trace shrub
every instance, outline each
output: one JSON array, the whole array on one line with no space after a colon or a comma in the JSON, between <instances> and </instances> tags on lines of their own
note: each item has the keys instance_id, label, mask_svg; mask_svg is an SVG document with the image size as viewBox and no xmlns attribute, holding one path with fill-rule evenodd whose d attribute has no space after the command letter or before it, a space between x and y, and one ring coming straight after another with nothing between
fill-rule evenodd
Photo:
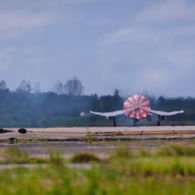
<instances>
[{"instance_id":1,"label":"shrub","mask_svg":"<svg viewBox=\"0 0 195 195\"><path fill-rule=\"evenodd\" d=\"M96 162L100 162L100 159L94 155L89 153L79 153L75 154L71 159L71 162L74 163L83 163Z\"/></svg>"}]
</instances>

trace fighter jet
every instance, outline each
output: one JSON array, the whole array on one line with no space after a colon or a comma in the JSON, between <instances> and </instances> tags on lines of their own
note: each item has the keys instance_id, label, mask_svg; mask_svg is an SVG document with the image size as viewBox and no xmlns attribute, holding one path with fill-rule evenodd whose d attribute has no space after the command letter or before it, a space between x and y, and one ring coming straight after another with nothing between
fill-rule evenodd
<instances>
[{"instance_id":1,"label":"fighter jet","mask_svg":"<svg viewBox=\"0 0 195 195\"><path fill-rule=\"evenodd\" d=\"M179 114L184 112L184 110L168 112L162 111L151 110L151 106L149 100L145 97L141 95L134 95L125 100L123 108L123 110L119 110L111 112L98 112L90 111L91 115L92 114L103 116L107 118L108 119L113 121L113 126L116 126L116 122L115 118L116 116L125 114L128 117L132 118L134 122L133 123L134 126L136 126L136 124L139 120L148 116L148 118L151 118L152 114L153 115L157 116L157 125L160 126L160 122L165 119L165 117L174 115Z\"/></svg>"}]
</instances>

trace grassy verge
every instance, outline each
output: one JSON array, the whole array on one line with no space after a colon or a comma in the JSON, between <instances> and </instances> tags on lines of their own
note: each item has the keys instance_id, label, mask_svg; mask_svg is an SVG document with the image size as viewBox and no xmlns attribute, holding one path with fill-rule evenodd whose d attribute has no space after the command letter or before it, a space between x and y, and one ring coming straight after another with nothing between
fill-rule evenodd
<instances>
[{"instance_id":1,"label":"grassy verge","mask_svg":"<svg viewBox=\"0 0 195 195\"><path fill-rule=\"evenodd\" d=\"M195 194L195 152L194 145L190 146L179 146L171 145L168 147L159 149L158 151L153 151L151 152L143 150L132 152L126 146L120 147L115 151L114 151L108 159L101 160L92 154L86 153L75 154L70 160L70 162L85 163L93 162L92 166L88 169L78 168L72 168L67 166L67 161L66 163L57 151L50 150L50 157L48 160L48 166L45 167L39 166L29 169L30 168L21 167L9 169L4 169L0 170L0 194L66 194L70 195L79 194L91 195L110 194L114 195L123 194L147 194L145 195L156 194L160 195L169 194L174 194L178 195L183 194ZM12 148L6 151L7 158L5 157L7 163L17 163L19 158L24 160L21 162L30 162L30 159L26 153L22 153Z\"/></svg>"}]
</instances>

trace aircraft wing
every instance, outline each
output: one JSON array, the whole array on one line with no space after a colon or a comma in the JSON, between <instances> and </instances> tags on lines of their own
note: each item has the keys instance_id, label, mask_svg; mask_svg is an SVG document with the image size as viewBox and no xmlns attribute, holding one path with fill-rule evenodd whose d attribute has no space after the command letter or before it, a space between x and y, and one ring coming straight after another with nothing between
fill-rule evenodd
<instances>
[{"instance_id":1,"label":"aircraft wing","mask_svg":"<svg viewBox=\"0 0 195 195\"><path fill-rule=\"evenodd\" d=\"M185 110L176 111L168 112L160 111L150 110L150 113L155 114L161 116L168 116L175 115L181 113L185 112L183 111Z\"/></svg>"},{"instance_id":2,"label":"aircraft wing","mask_svg":"<svg viewBox=\"0 0 195 195\"><path fill-rule=\"evenodd\" d=\"M90 111L90 113L97 115L103 116L106 117L113 117L127 113L126 112L126 110L117 110L119 111L107 112L96 112Z\"/></svg>"},{"instance_id":3,"label":"aircraft wing","mask_svg":"<svg viewBox=\"0 0 195 195\"><path fill-rule=\"evenodd\" d=\"M98 112L90 111L90 113L101 116L108 117L113 117L124 114L128 111L126 110L117 110L119 111L107 112ZM169 112L161 111L151 110L149 111L151 114L155 114L161 116L169 116L179 114L184 112L184 110L176 111Z\"/></svg>"}]
</instances>

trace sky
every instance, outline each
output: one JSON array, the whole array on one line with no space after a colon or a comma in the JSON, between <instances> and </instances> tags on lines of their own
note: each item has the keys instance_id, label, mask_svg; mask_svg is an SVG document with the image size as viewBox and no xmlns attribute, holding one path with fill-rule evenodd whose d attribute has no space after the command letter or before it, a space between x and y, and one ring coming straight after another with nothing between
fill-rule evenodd
<instances>
[{"instance_id":1,"label":"sky","mask_svg":"<svg viewBox=\"0 0 195 195\"><path fill-rule=\"evenodd\" d=\"M147 93L157 96L163 95L169 97L173 97L180 96L185 97L190 96L195 97L195 0L54 0L0 0L0 79L5 81L9 89L14 91L19 85L22 80L29 81L33 85L39 81L42 91L51 91L58 81L65 83L70 79L76 76L82 83L85 89L83 93L89 95L94 94L102 95L113 94L114 90L118 89L122 95L138 93Z\"/></svg>"}]
</instances>

